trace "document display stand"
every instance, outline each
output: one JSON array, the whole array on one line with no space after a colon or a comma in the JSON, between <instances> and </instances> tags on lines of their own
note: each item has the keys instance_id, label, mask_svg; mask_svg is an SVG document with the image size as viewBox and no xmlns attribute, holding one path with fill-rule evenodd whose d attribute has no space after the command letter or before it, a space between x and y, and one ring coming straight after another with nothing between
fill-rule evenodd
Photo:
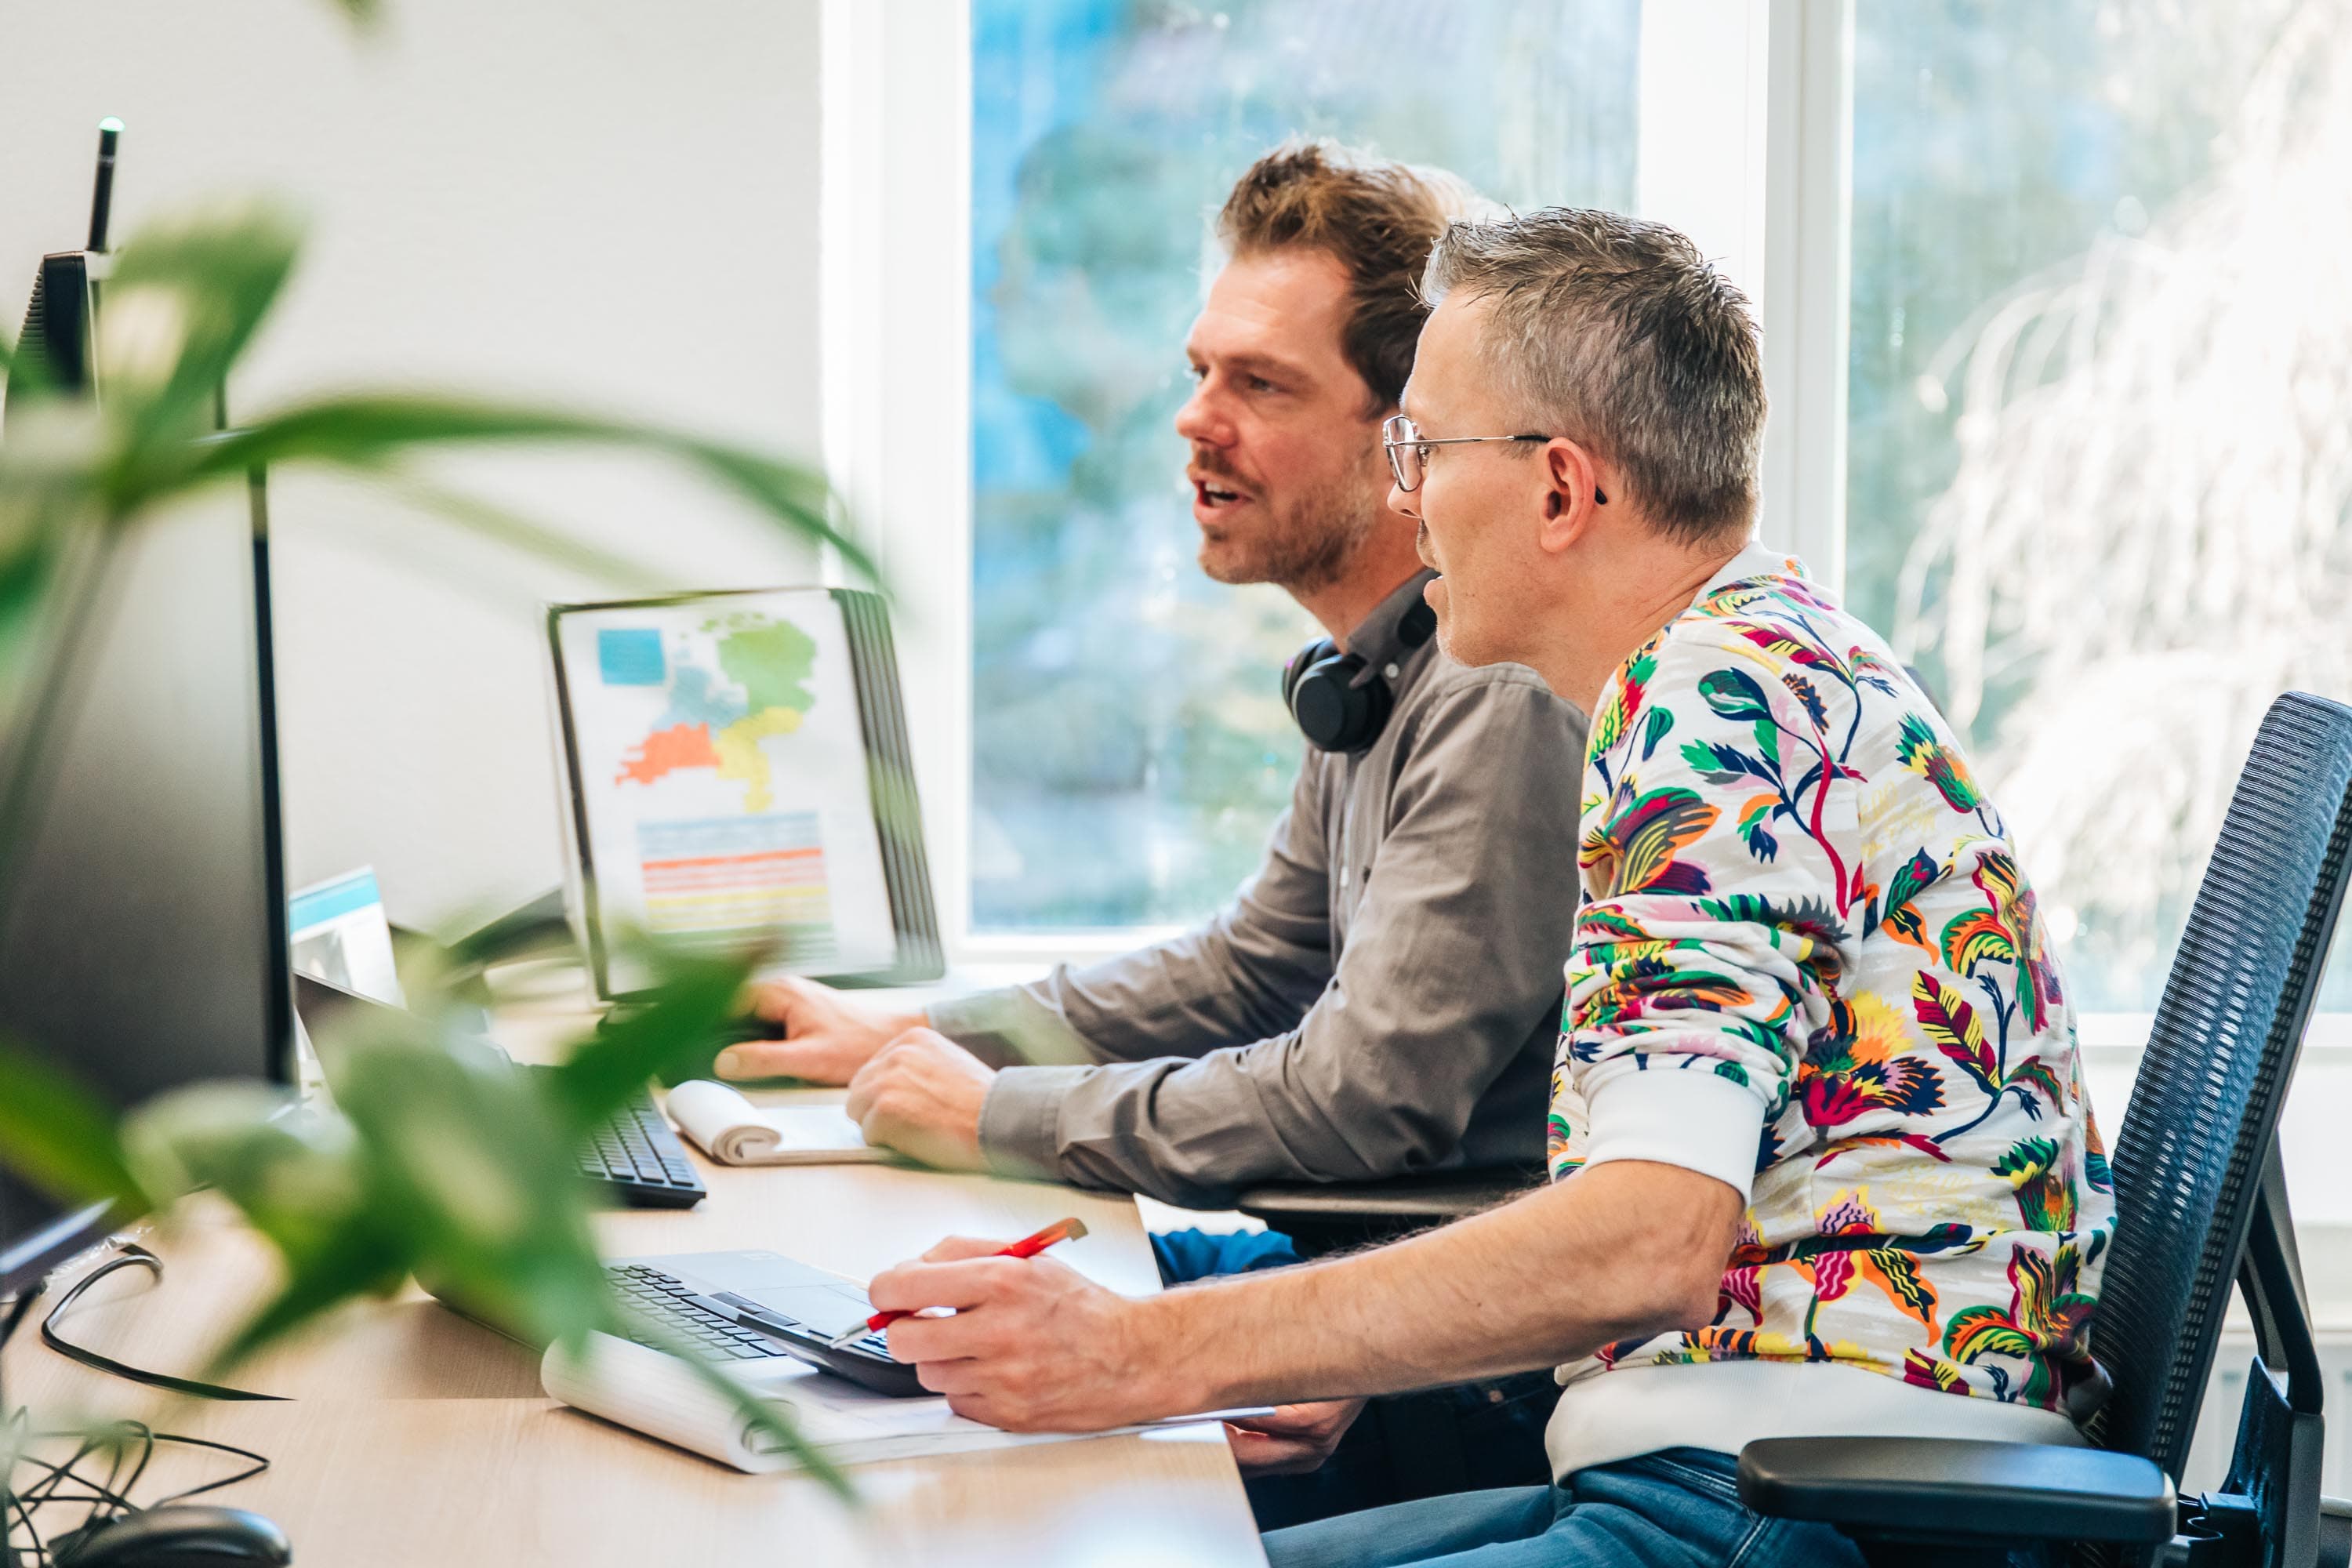
<instances>
[{"instance_id":1,"label":"document display stand","mask_svg":"<svg viewBox=\"0 0 2352 1568\"><path fill-rule=\"evenodd\" d=\"M567 903L602 997L624 1000L652 984L622 939L633 931L688 948L766 942L774 956L763 973L809 975L836 985L899 985L938 979L944 970L890 631L881 599L864 591L808 587L707 594L550 607L548 626L567 790Z\"/></svg>"}]
</instances>

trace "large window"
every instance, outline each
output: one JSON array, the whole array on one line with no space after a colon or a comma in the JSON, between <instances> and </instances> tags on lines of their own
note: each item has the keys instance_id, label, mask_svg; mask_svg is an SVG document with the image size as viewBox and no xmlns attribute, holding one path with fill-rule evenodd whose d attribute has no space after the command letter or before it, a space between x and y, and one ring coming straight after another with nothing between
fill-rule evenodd
<instances>
[{"instance_id":1,"label":"large window","mask_svg":"<svg viewBox=\"0 0 2352 1568\"><path fill-rule=\"evenodd\" d=\"M828 443L887 542L911 654L924 781L945 910L962 957L1073 955L1119 939L1070 933L1195 920L1230 894L1286 797L1300 747L1276 700L1276 668L1311 628L1278 591L1216 586L1200 574L1171 417L1184 391L1181 342L1202 289L1207 218L1240 169L1284 135L1330 134L1456 170L1508 204L1604 203L1677 223L1761 302L1776 404L1766 460L1767 531L1823 565L1935 687L2023 842L2082 1007L2117 1045L2153 1004L2246 742L2270 696L2291 686L2352 698L2352 297L2341 279L2352 244L2352 39L2340 0L2065 0L1994 6L1956 0L1244 0L1221 7L1152 0L829 0L827 48L858 44L871 86L828 95L829 254ZM2351 1040L2352 952L2330 975L2328 1038ZM931 431L953 431L962 487L918 459Z\"/></svg>"},{"instance_id":2,"label":"large window","mask_svg":"<svg viewBox=\"0 0 2352 1568\"><path fill-rule=\"evenodd\" d=\"M1848 595L1929 678L2021 838L2063 951L2078 1009L2151 1010L2246 746L2270 697L2291 687L2352 700L2352 298L2343 268L2352 235L2342 174L2352 153L2352 38L2339 5L2267 0L2217 6L2112 0L1987 8L1958 0L1858 0L1853 19ZM2352 1007L2352 950L2340 948L2322 1005Z\"/></svg>"},{"instance_id":3,"label":"large window","mask_svg":"<svg viewBox=\"0 0 2352 1568\"><path fill-rule=\"evenodd\" d=\"M1186 393L1181 343L1202 293L1206 219L1248 162L1288 134L1326 134L1456 171L1496 199L1524 205L1566 202L1627 207L1634 195L1640 0L1530 0L1464 5L1366 0L1240 0L1213 7L1134 0L974 0L971 14L972 498L971 896L979 931L1151 924L1196 919L1232 893L1287 797L1301 745L1278 701L1277 669L1313 628L1278 590L1217 586L1201 575L1171 417Z\"/></svg>"}]
</instances>

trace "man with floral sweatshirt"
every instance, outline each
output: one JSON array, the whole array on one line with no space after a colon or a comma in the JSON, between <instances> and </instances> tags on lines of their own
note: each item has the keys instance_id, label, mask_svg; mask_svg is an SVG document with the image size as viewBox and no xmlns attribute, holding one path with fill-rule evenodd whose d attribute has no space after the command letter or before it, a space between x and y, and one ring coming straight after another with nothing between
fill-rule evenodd
<instances>
[{"instance_id":1,"label":"man with floral sweatshirt","mask_svg":"<svg viewBox=\"0 0 2352 1568\"><path fill-rule=\"evenodd\" d=\"M1195 1408L1371 1394L1552 1364L1565 1387L1547 1436L1555 1483L1425 1500L1268 1535L1276 1564L1853 1564L1856 1551L1827 1527L1757 1520L1737 1502L1732 1457L1757 1437L1816 1435L1952 1436L2066 1444L2103 1393L2089 1326L2113 1206L2060 973L2009 834L1939 717L1874 635L1786 557L1751 542L1764 393L1747 302L1674 230L1594 212L1559 209L1449 229L1427 268L1433 312L1390 441L1397 510L1416 520L1444 648L1463 663L1521 662L1594 717L1581 786L1581 882L1549 1122L1553 1184L1516 1203L1381 1250L1131 1300L1098 1289L1054 1261L989 1258L961 1237L872 1282L878 1307L957 1310L893 1325L891 1349L968 1415L1015 1428L1092 1429Z\"/></svg>"}]
</instances>

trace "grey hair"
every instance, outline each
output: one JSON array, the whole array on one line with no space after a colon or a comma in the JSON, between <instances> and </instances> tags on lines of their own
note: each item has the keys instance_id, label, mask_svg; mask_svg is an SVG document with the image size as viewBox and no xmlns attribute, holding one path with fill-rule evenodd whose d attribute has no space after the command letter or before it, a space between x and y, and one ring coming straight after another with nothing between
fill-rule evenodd
<instances>
[{"instance_id":1,"label":"grey hair","mask_svg":"<svg viewBox=\"0 0 2352 1568\"><path fill-rule=\"evenodd\" d=\"M1665 534L1684 544L1708 546L1745 533L1757 511L1759 452L1766 409L1758 330L1746 296L1709 265L1688 237L1666 226L1591 209L1549 208L1494 221L1454 222L1443 233L1426 263L1422 289L1432 309L1454 291L1489 301L1484 357L1536 431L1577 439L1620 467L1636 504Z\"/></svg>"}]
</instances>

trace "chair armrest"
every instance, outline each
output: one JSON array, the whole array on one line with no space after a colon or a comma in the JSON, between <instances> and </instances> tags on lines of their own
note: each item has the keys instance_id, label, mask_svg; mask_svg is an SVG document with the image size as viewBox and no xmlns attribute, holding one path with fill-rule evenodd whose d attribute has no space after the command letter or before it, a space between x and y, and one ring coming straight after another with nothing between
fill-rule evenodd
<instances>
[{"instance_id":1,"label":"chair armrest","mask_svg":"<svg viewBox=\"0 0 2352 1568\"><path fill-rule=\"evenodd\" d=\"M1460 1217L1541 1185L1542 1177L1513 1167L1399 1177L1366 1183L1265 1185L1244 1190L1235 1200L1236 1208L1269 1218L1276 1215L1297 1215L1314 1217L1402 1217L1439 1221Z\"/></svg>"},{"instance_id":2,"label":"chair armrest","mask_svg":"<svg viewBox=\"0 0 2352 1568\"><path fill-rule=\"evenodd\" d=\"M1541 1172L1498 1166L1349 1184L1265 1185L1244 1190L1234 1199L1234 1208L1293 1237L1305 1256L1391 1239L1487 1208L1542 1184Z\"/></svg>"},{"instance_id":3,"label":"chair armrest","mask_svg":"<svg viewBox=\"0 0 2352 1568\"><path fill-rule=\"evenodd\" d=\"M2175 1495L2171 1479L2147 1458L2092 1448L1954 1439L1863 1437L1763 1439L1748 1445L1739 1456L1738 1481L1741 1500L1760 1514L1836 1525L1849 1534L1965 1543L2029 1541L2155 1542L2169 1540L2175 1530Z\"/></svg>"}]
</instances>

